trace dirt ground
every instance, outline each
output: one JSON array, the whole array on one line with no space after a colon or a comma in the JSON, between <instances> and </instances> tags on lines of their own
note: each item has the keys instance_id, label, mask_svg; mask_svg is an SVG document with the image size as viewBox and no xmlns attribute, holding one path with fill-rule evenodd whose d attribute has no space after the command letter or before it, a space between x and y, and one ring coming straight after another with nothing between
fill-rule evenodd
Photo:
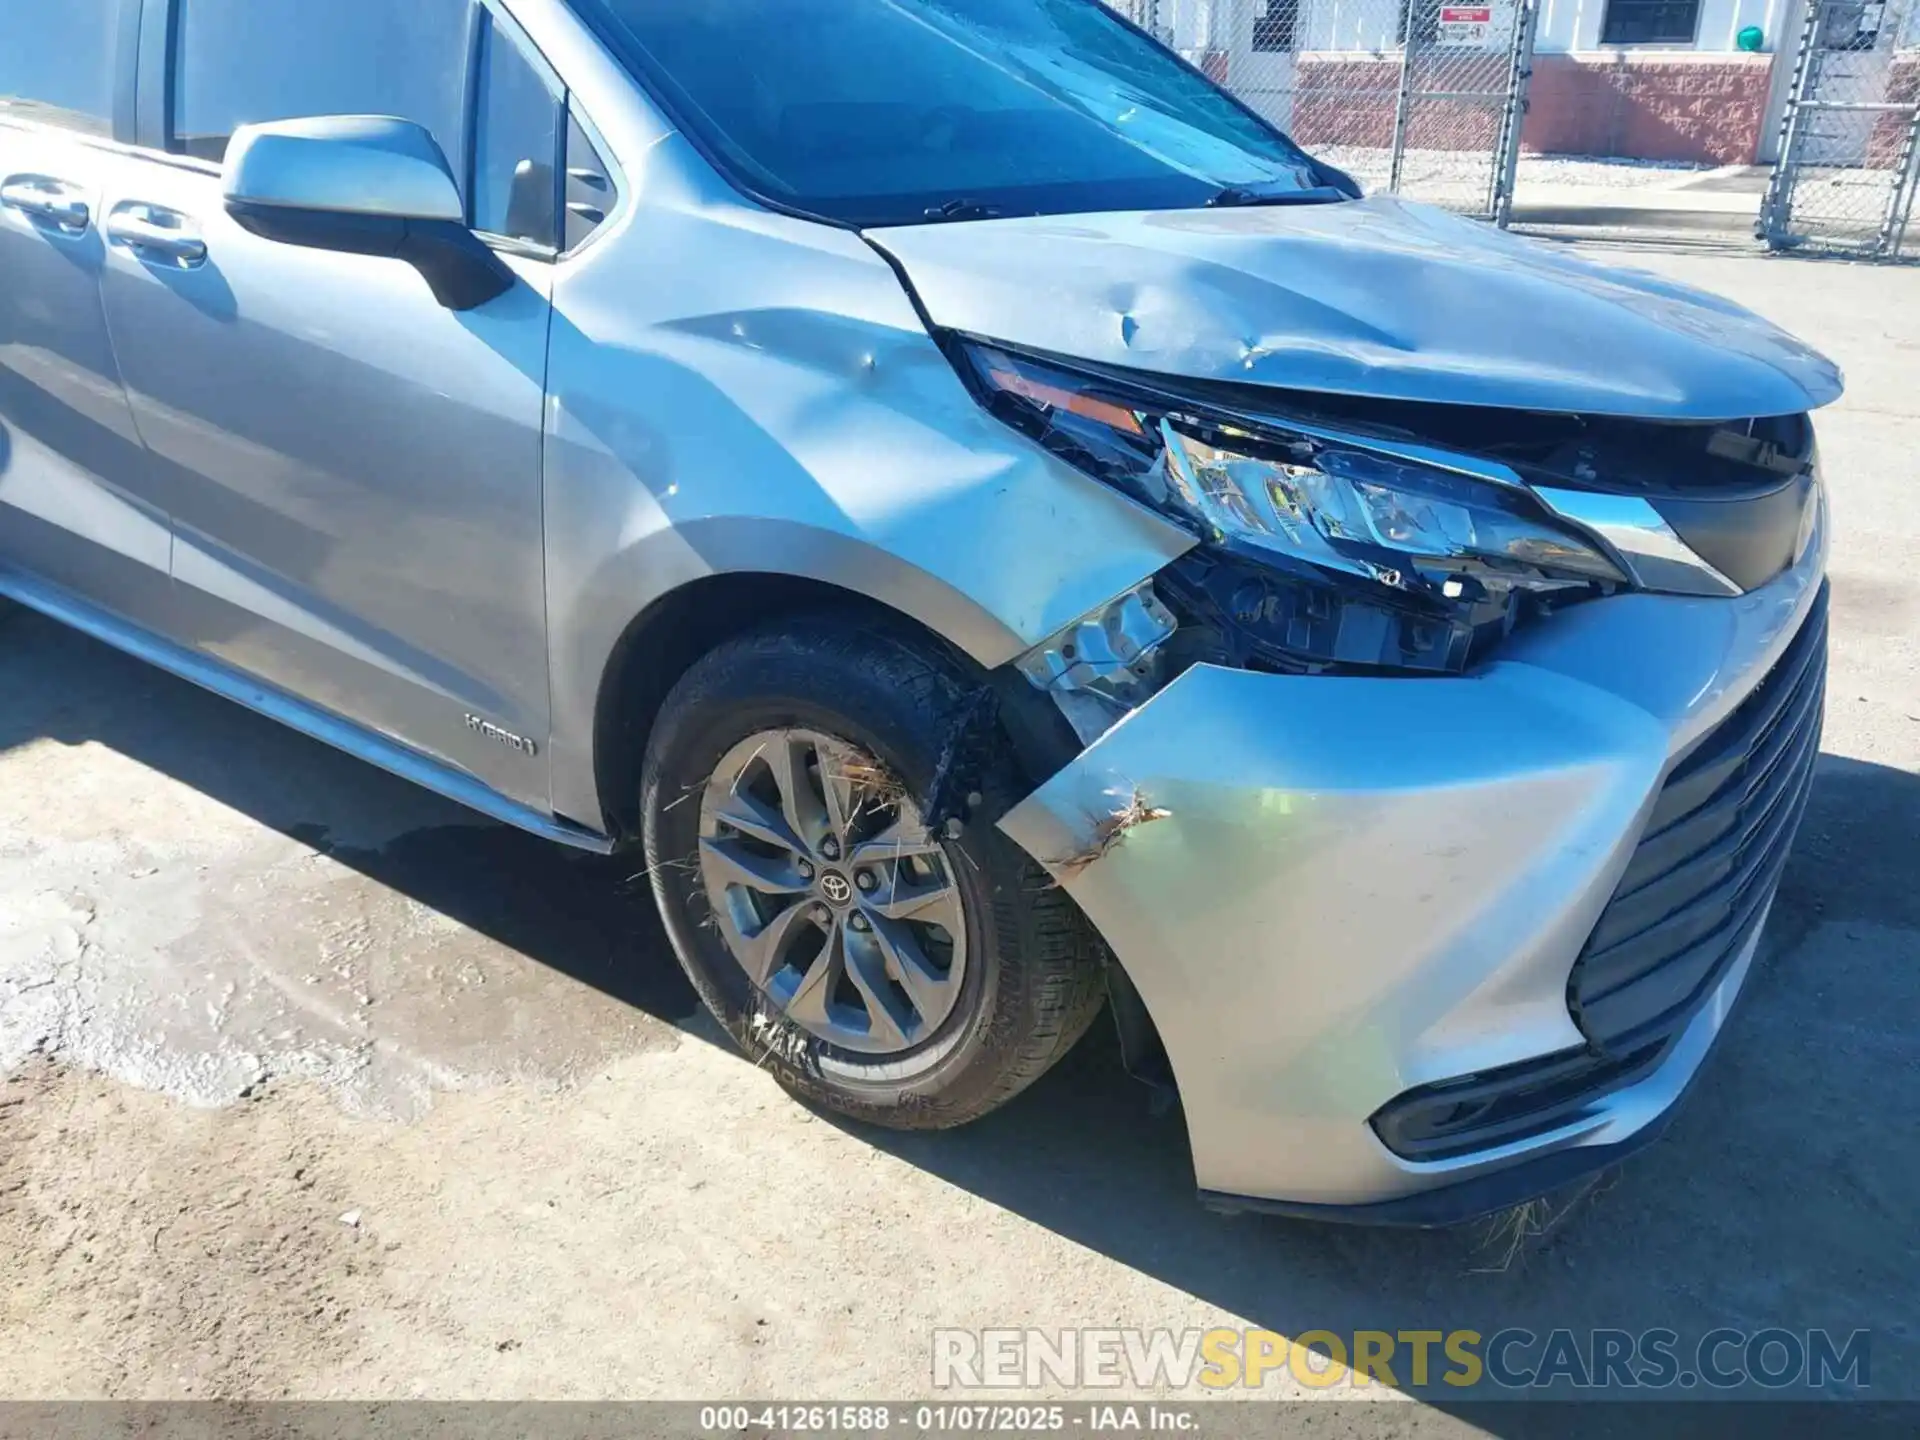
<instances>
[{"instance_id":1,"label":"dirt ground","mask_svg":"<svg viewBox=\"0 0 1920 1440\"><path fill-rule=\"evenodd\" d=\"M1832 709L1816 795L1746 1001L1710 1070L1668 1137L1518 1249L1482 1230L1410 1235L1211 1215L1195 1205L1179 1120L1123 1076L1104 1029L1019 1103L964 1133L914 1138L859 1132L810 1115L717 1041L669 956L627 862L572 856L486 822L30 615L0 627L0 1397L857 1397L926 1395L934 1327L1258 1325L1275 1329L1594 1327L1871 1329L1875 1394L1914 1396L1920 1161L1920 739L1920 272L1681 251L1617 251L1611 257L1721 290L1784 322L1840 359L1852 387L1822 432L1837 521Z\"/></svg>"}]
</instances>

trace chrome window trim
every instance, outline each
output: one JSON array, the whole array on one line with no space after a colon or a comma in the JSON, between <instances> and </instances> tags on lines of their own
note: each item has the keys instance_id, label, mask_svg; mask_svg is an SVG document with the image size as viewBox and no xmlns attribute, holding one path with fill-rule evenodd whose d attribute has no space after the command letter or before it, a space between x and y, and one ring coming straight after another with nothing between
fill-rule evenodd
<instances>
[{"instance_id":1,"label":"chrome window trim","mask_svg":"<svg viewBox=\"0 0 1920 1440\"><path fill-rule=\"evenodd\" d=\"M221 168L186 156L177 155L106 136L92 134L18 116L0 112L0 128L9 128L60 136L91 148L119 156L168 162L218 176Z\"/></svg>"}]
</instances>

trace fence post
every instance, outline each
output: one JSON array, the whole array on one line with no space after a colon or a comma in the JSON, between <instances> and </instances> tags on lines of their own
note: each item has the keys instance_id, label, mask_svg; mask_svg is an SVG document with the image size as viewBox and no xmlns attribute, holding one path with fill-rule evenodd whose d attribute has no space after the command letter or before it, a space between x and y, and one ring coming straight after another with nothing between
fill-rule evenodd
<instances>
[{"instance_id":1,"label":"fence post","mask_svg":"<svg viewBox=\"0 0 1920 1440\"><path fill-rule=\"evenodd\" d=\"M1916 98L1913 116L1908 125L1896 171L1896 178L1875 253L1884 257L1896 257L1901 249L1920 171L1920 119L1920 98Z\"/></svg>"},{"instance_id":2,"label":"fence post","mask_svg":"<svg viewBox=\"0 0 1920 1440\"><path fill-rule=\"evenodd\" d=\"M1809 0L1796 55L1794 78L1782 123L1781 142L1759 217L1760 237L1770 250L1786 247L1793 189L1798 163L1798 154L1805 131L1804 108L1809 98L1816 66L1816 52L1824 0Z\"/></svg>"},{"instance_id":3,"label":"fence post","mask_svg":"<svg viewBox=\"0 0 1920 1440\"><path fill-rule=\"evenodd\" d=\"M1538 0L1515 0L1517 11L1514 35L1510 55L1507 95L1491 182L1489 213L1496 228L1508 228L1514 201L1523 127L1527 110L1538 15Z\"/></svg>"},{"instance_id":4,"label":"fence post","mask_svg":"<svg viewBox=\"0 0 1920 1440\"><path fill-rule=\"evenodd\" d=\"M1406 139L1410 112L1414 71L1414 60L1418 43L1416 6L1429 0L1402 0L1402 61L1400 70L1391 144L1388 191L1397 195L1401 186Z\"/></svg>"}]
</instances>

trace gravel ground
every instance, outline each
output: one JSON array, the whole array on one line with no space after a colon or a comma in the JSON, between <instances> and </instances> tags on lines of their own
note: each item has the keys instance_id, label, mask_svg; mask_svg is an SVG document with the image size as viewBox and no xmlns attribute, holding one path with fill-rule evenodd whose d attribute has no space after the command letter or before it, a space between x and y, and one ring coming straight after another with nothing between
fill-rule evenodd
<instances>
[{"instance_id":1,"label":"gravel ground","mask_svg":"<svg viewBox=\"0 0 1920 1440\"><path fill-rule=\"evenodd\" d=\"M1517 1250L1487 1232L1375 1233L1209 1215L1194 1204L1179 1123L1122 1076L1104 1030L1022 1100L970 1131L939 1137L878 1136L816 1119L714 1040L621 863L576 858L496 827L29 615L0 627L0 1391L15 1397L386 1397L907 1396L928 1392L933 1327L1258 1324L1279 1330L1621 1326L1872 1329L1876 1394L1913 1394L1920 1085L1920 887L1920 502L1911 459L1920 442L1920 271L1601 247L1604 254L1736 295L1819 343L1846 364L1853 387L1823 431L1837 520L1832 711L1816 794L1747 1002L1670 1136ZM1403 1433L1415 1411L1357 1412L1348 1433Z\"/></svg>"}]
</instances>

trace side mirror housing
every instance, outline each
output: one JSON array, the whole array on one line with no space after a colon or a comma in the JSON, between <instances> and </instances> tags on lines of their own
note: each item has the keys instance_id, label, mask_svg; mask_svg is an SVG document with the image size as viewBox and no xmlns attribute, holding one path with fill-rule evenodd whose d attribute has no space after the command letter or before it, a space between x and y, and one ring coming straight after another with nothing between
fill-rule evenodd
<instances>
[{"instance_id":1,"label":"side mirror housing","mask_svg":"<svg viewBox=\"0 0 1920 1440\"><path fill-rule=\"evenodd\" d=\"M413 266L428 282L437 301L452 310L470 310L507 292L514 283L513 271L466 227L461 196L443 152L423 126L393 117L338 116L290 120L240 127L229 142L223 173L225 206L232 218L249 232L271 241L338 252L394 257Z\"/></svg>"}]
</instances>

